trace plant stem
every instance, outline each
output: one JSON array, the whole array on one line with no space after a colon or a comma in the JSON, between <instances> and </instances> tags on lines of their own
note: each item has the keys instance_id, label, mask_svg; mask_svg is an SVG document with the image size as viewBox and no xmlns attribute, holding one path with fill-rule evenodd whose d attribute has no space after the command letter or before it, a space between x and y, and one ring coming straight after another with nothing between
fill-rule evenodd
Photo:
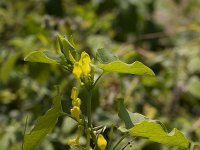
<instances>
[{"instance_id":1,"label":"plant stem","mask_svg":"<svg viewBox=\"0 0 200 150\"><path fill-rule=\"evenodd\" d=\"M89 128L92 128L92 124L91 117L92 119L91 114L91 105L92 91L93 93L92 89L90 90L88 90L88 94L89 98L88 96L87 106L87 110L88 124Z\"/></svg>"},{"instance_id":2,"label":"plant stem","mask_svg":"<svg viewBox=\"0 0 200 150\"><path fill-rule=\"evenodd\" d=\"M61 112L61 115L67 116L78 122L76 118L69 114L64 112Z\"/></svg>"},{"instance_id":3,"label":"plant stem","mask_svg":"<svg viewBox=\"0 0 200 150\"><path fill-rule=\"evenodd\" d=\"M115 150L117 147L122 141L122 140L128 136L127 134L126 134L122 136L113 148L112 150Z\"/></svg>"},{"instance_id":4,"label":"plant stem","mask_svg":"<svg viewBox=\"0 0 200 150\"><path fill-rule=\"evenodd\" d=\"M88 126L91 132L90 133L91 136L93 140L95 145L96 145L96 148L94 149L98 149L97 144L97 140L95 135L94 132L92 125L92 121L91 106L91 101L93 90L94 89L90 89L89 91L88 89L88 95L87 108L87 112L88 122Z\"/></svg>"}]
</instances>

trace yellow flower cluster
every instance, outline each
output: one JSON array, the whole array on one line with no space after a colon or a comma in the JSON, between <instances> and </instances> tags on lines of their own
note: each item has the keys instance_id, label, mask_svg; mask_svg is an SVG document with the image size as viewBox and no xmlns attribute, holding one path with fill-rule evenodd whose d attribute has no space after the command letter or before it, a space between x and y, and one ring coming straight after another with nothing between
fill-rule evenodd
<instances>
[{"instance_id":1,"label":"yellow flower cluster","mask_svg":"<svg viewBox=\"0 0 200 150\"><path fill-rule=\"evenodd\" d=\"M81 57L79 61L74 63L73 70L72 72L74 76L78 79L81 77L82 74L83 76L87 77L91 70L90 65L91 60L89 55L88 55L85 51L81 53Z\"/></svg>"},{"instance_id":2,"label":"yellow flower cluster","mask_svg":"<svg viewBox=\"0 0 200 150\"><path fill-rule=\"evenodd\" d=\"M102 134L101 133L98 137L97 142L97 144L100 149L101 150L105 150L107 145L107 142Z\"/></svg>"},{"instance_id":3,"label":"yellow flower cluster","mask_svg":"<svg viewBox=\"0 0 200 150\"><path fill-rule=\"evenodd\" d=\"M80 108L81 102L80 98L78 98L78 89L75 87L73 87L71 93L72 105L73 107L70 111L72 116L74 116L79 122L80 120L80 116L81 112Z\"/></svg>"},{"instance_id":4,"label":"yellow flower cluster","mask_svg":"<svg viewBox=\"0 0 200 150\"><path fill-rule=\"evenodd\" d=\"M80 118L81 110L80 111L81 101L79 97L78 99L78 93L79 93L77 88L75 87L73 87L71 93L72 104L73 108L70 111L72 116L76 118L78 122L79 120L80 122ZM83 130L83 126L81 125L79 125L78 128L78 134L76 138L74 139L72 139L67 142L69 146L77 145L79 144L79 140L81 136Z\"/></svg>"}]
</instances>

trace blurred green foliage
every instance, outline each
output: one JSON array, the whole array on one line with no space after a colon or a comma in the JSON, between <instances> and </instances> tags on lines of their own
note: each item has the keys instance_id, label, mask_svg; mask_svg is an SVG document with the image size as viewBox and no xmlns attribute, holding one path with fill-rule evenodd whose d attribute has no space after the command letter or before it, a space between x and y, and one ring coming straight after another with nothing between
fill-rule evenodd
<instances>
[{"instance_id":1,"label":"blurred green foliage","mask_svg":"<svg viewBox=\"0 0 200 150\"><path fill-rule=\"evenodd\" d=\"M38 0L0 0L0 7L0 119L0 140L1 150L11 150L20 149L27 115L28 117L27 132L31 129L36 119L47 111L56 92L55 85L59 85L64 93L64 99L62 102L65 106L64 110L69 110L70 104L70 93L73 83L68 73L55 65L39 64L24 62L24 57L29 53L34 51L48 50L58 54L58 46L56 37L58 33L65 35L73 35L78 44L77 49L84 50L94 56L98 48L104 48L116 54L119 58L125 62L130 63L136 60L140 60L153 69L156 74L156 78L145 77L127 76L115 74L108 74L103 77L100 90L95 88L95 94L93 98L93 115L95 123L104 123L111 127L112 122L119 123L117 115L112 115L116 112L115 99L120 96L123 96L127 105L129 110L133 112L139 112L149 117L162 120L170 130L174 127L181 129L189 139L197 143L191 144L195 149L199 150L200 132L200 57L200 19L198 15L200 12L200 2L197 0L180 0L172 1L144 0L123 0L46 0L42 1ZM67 149L66 140L74 136L74 122L68 118L60 119L57 128L41 144L38 148L44 150ZM132 142L132 148L145 150L158 149L164 150L169 149L177 149L166 146L150 142L146 140L137 139ZM124 141L121 146L126 145L129 141ZM84 91L81 91L80 96L84 97ZM82 138L82 144L86 140ZM120 136L116 134L115 139ZM101 107L97 107L99 103Z\"/></svg>"}]
</instances>

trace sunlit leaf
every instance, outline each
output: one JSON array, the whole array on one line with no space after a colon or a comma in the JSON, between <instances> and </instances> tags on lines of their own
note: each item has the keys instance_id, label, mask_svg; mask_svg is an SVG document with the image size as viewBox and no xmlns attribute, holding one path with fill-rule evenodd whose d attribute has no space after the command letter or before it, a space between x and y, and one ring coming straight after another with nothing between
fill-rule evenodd
<instances>
[{"instance_id":1,"label":"sunlit leaf","mask_svg":"<svg viewBox=\"0 0 200 150\"><path fill-rule=\"evenodd\" d=\"M120 118L125 124L126 128L121 127L118 129L122 132L125 132L132 136L137 137L142 137L147 138L152 141L173 146L177 146L181 147L186 148L189 146L189 143L185 136L179 131L176 129L169 133L166 132L166 129L163 123L159 121L149 119L146 117L138 113L133 113L127 110L124 105L124 100L122 99L118 99L118 114Z\"/></svg>"},{"instance_id":2,"label":"sunlit leaf","mask_svg":"<svg viewBox=\"0 0 200 150\"><path fill-rule=\"evenodd\" d=\"M114 61L107 64L100 64L96 67L103 69L104 72L114 72L123 73L139 75L151 75L151 76L155 75L153 71L148 67L146 66L142 63L138 61L135 61L135 62L131 64L127 64L123 62L118 60L119 61Z\"/></svg>"},{"instance_id":3,"label":"sunlit leaf","mask_svg":"<svg viewBox=\"0 0 200 150\"><path fill-rule=\"evenodd\" d=\"M58 64L60 63L56 60L50 57L50 56L49 52L43 51L35 51L31 53L27 56L26 56L24 60L27 61L34 62L45 63L54 64ZM51 55L53 55L52 53Z\"/></svg>"},{"instance_id":4,"label":"sunlit leaf","mask_svg":"<svg viewBox=\"0 0 200 150\"><path fill-rule=\"evenodd\" d=\"M178 130L175 128L169 133L168 133L163 129L162 125L156 122L146 120L142 122L137 124L132 128L128 130L129 135L134 136L147 138L152 141L160 143L165 144L172 146L178 146L184 148L188 148L189 144L189 142L185 136Z\"/></svg>"},{"instance_id":5,"label":"sunlit leaf","mask_svg":"<svg viewBox=\"0 0 200 150\"><path fill-rule=\"evenodd\" d=\"M49 133L53 130L57 122L58 118L61 114L62 111L61 106L61 96L56 96L53 101L53 105L51 109L46 112L43 116L39 118L35 126L31 131L29 134L25 134L24 141L24 150L34 150L41 140Z\"/></svg>"}]
</instances>

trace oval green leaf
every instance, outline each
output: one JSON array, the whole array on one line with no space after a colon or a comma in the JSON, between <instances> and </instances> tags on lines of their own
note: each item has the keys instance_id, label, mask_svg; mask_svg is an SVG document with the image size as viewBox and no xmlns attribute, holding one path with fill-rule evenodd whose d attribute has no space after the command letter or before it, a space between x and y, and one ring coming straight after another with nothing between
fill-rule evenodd
<instances>
[{"instance_id":1,"label":"oval green leaf","mask_svg":"<svg viewBox=\"0 0 200 150\"><path fill-rule=\"evenodd\" d=\"M167 132L166 128L163 123L160 122L160 121L148 119L148 118L140 114L131 112L126 109L124 104L124 100L121 98L122 99L118 99L118 114L120 118L125 124L125 127L127 128L121 127L118 128L121 132L126 133L127 133L132 136L136 137L140 137L147 138L152 141L160 143L165 144L172 146L178 146L184 148L188 148L189 144L188 140L187 139L179 130L175 129L169 133Z\"/></svg>"},{"instance_id":2,"label":"oval green leaf","mask_svg":"<svg viewBox=\"0 0 200 150\"><path fill-rule=\"evenodd\" d=\"M128 130L129 135L134 136L147 138L152 141L160 143L165 144L172 146L178 146L184 148L188 148L189 146L189 142L185 136L178 130L175 128L169 133L168 134L162 126L162 125L157 122L153 121L148 121L146 120L142 122L137 124L132 128Z\"/></svg>"},{"instance_id":3,"label":"oval green leaf","mask_svg":"<svg viewBox=\"0 0 200 150\"><path fill-rule=\"evenodd\" d=\"M153 71L148 67L146 66L142 63L138 61L135 61L135 62L131 64L127 64L123 62L118 60L119 61L114 61L107 64L98 64L97 67L101 69L105 72L114 72L123 73L139 75L148 75L153 76L155 75Z\"/></svg>"}]
</instances>

